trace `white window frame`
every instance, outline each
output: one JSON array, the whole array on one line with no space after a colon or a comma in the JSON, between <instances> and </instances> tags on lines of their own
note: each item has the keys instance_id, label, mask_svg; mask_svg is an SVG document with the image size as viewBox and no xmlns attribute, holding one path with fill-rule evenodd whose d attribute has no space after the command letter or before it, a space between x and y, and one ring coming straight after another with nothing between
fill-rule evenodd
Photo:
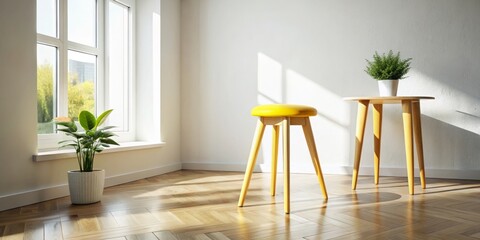
<instances>
[{"instance_id":1,"label":"white window frame","mask_svg":"<svg viewBox=\"0 0 480 240\"><path fill-rule=\"evenodd\" d=\"M105 21L105 52L105 69L104 67L105 86L108 86L109 82L109 70L107 66L109 65L109 52L107 51L108 47L109 37L106 30L109 23L108 20L109 9L108 8L108 3L111 1L125 6L129 8L129 21L128 19L129 29L128 43L129 47L128 72L129 77L128 86L128 99L127 108L128 114L127 118L128 124L128 131L116 132L117 138L120 142L135 141L135 125L136 127L135 118L136 113L134 108L135 104L135 79L136 74L135 67L135 59L136 55L135 50L135 38L136 34L135 29L135 21L136 17L135 15L136 9L135 4L135 0L105 0L105 13L104 17ZM103 99L108 99L109 95L108 91L104 91L105 95ZM104 105L108 106L108 102L105 102ZM105 109L109 109L108 107Z\"/></svg>"},{"instance_id":2,"label":"white window frame","mask_svg":"<svg viewBox=\"0 0 480 240\"><path fill-rule=\"evenodd\" d=\"M57 37L53 37L37 33L37 44L42 44L55 47L57 48L57 71L58 93L56 93L59 100L55 102L58 116L68 116L68 51L72 50L97 56L95 108L97 115L108 108L108 104L105 100L108 96L106 84L108 84L108 72L105 67L108 66L108 38L107 34L108 4L110 0L97 0L97 36L96 43L97 47L93 47L69 41L68 40L68 10L67 1L63 0L57 0ZM124 132L115 132L119 136L115 139L120 142L127 142L135 140L135 104L134 100L135 72L135 52L134 48L135 44L135 0L112 0L130 8L129 13L129 30L131 31L129 35L129 74L128 127L128 131ZM55 133L51 134L38 134L38 151L45 151L54 150L58 149L58 142L66 138L64 134L60 133Z\"/></svg>"}]
</instances>

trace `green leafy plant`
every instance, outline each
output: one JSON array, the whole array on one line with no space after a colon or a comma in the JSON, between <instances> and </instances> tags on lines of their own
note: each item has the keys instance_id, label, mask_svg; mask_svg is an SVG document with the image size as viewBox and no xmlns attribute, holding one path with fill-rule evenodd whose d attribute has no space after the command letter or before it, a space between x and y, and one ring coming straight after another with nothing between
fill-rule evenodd
<instances>
[{"instance_id":1,"label":"green leafy plant","mask_svg":"<svg viewBox=\"0 0 480 240\"><path fill-rule=\"evenodd\" d=\"M96 118L91 112L85 110L80 112L78 119L79 122L84 131L80 132L74 120L67 117L60 117L56 119L55 123L57 126L61 126L65 127L57 130L63 132L68 136L73 137L73 139L65 140L59 142L61 148L67 147L71 147L75 149L78 163L81 172L89 172L93 171L93 164L96 153L102 152L104 148L109 147L112 145L120 145L111 138L116 134L107 130L114 128L113 126L98 127L103 124L109 115L113 111L112 109L104 112Z\"/></svg>"},{"instance_id":2,"label":"green leafy plant","mask_svg":"<svg viewBox=\"0 0 480 240\"><path fill-rule=\"evenodd\" d=\"M367 66L365 72L377 80L396 80L403 79L410 69L410 65L412 58L402 59L400 57L400 52L394 55L391 49L387 54L384 53L380 56L376 51L371 62L366 58Z\"/></svg>"}]
</instances>

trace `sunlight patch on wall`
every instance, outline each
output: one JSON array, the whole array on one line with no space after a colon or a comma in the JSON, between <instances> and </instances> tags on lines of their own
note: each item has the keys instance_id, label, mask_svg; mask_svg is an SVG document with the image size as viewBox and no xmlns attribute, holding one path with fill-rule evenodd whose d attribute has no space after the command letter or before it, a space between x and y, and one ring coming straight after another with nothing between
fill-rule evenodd
<instances>
[{"instance_id":1,"label":"sunlight patch on wall","mask_svg":"<svg viewBox=\"0 0 480 240\"><path fill-rule=\"evenodd\" d=\"M311 80L295 71L287 69L286 74L286 102L296 102L316 107L319 115L329 120L336 125L347 127L349 118L349 104L346 102L339 96L335 94Z\"/></svg>"},{"instance_id":2,"label":"sunlight patch on wall","mask_svg":"<svg viewBox=\"0 0 480 240\"><path fill-rule=\"evenodd\" d=\"M257 75L258 83L258 103L261 104L277 103L281 103L283 99L282 92L282 65L278 62L262 53L258 53L258 77Z\"/></svg>"}]
</instances>

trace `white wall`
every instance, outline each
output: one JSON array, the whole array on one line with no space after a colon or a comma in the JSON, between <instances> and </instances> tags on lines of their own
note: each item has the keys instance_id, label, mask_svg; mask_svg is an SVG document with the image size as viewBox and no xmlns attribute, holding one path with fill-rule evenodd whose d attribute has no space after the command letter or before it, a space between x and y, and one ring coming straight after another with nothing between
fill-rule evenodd
<instances>
[{"instance_id":1,"label":"white wall","mask_svg":"<svg viewBox=\"0 0 480 240\"><path fill-rule=\"evenodd\" d=\"M403 57L413 57L412 69L408 78L401 81L398 95L433 95L437 100L422 102L424 145L427 177L480 178L480 97L480 13L480 2L475 0L458 1L436 0L405 1L289 0L182 0L182 38L182 108L182 162L184 168L203 169L244 170L255 126L256 118L249 116L250 108L258 104L270 102L310 104L319 110L319 116L313 119L313 126L322 165L326 173L350 173L353 159L356 104L341 100L345 96L378 95L376 83L364 71L366 58L371 58L374 52L400 51ZM401 107L392 105L384 108L384 119L381 174L406 176ZM313 172L301 131L294 128L292 144L292 172ZM371 174L373 158L371 118L369 118L360 174ZM269 171L270 145L264 144L258 163ZM269 132L266 132L265 144L270 142Z\"/></svg>"},{"instance_id":2,"label":"white wall","mask_svg":"<svg viewBox=\"0 0 480 240\"><path fill-rule=\"evenodd\" d=\"M0 210L28 204L53 198L68 195L66 183L66 170L76 169L76 161L72 159L65 159L40 162L32 162L32 155L36 153L36 49L35 0L1 0L0 5L0 109L2 113L0 128ZM113 185L180 169L180 122L179 98L180 92L180 63L179 59L180 49L180 0L162 0L160 5L158 0L151 0L147 2L157 7L154 11L160 13L162 42L160 58L162 63L161 82L161 103L162 111L161 118L162 140L166 142L165 146L158 148L99 155L96 161L96 167L106 169L107 176L106 185ZM145 0L140 4L148 4Z\"/></svg>"}]
</instances>

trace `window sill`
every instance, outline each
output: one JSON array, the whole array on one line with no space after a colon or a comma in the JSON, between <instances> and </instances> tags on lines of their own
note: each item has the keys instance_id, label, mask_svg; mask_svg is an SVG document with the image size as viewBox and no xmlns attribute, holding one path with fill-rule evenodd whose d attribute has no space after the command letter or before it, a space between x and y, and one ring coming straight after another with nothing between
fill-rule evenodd
<instances>
[{"instance_id":1,"label":"window sill","mask_svg":"<svg viewBox=\"0 0 480 240\"><path fill-rule=\"evenodd\" d=\"M100 154L119 152L126 151L137 150L141 149L158 148L163 146L166 144L163 142L126 142L121 144L120 146L113 146L104 150ZM67 149L65 150L51 150L41 151L36 154L32 156L33 161L37 162L53 160L61 159L70 158L76 157L75 151L72 149Z\"/></svg>"}]
</instances>

